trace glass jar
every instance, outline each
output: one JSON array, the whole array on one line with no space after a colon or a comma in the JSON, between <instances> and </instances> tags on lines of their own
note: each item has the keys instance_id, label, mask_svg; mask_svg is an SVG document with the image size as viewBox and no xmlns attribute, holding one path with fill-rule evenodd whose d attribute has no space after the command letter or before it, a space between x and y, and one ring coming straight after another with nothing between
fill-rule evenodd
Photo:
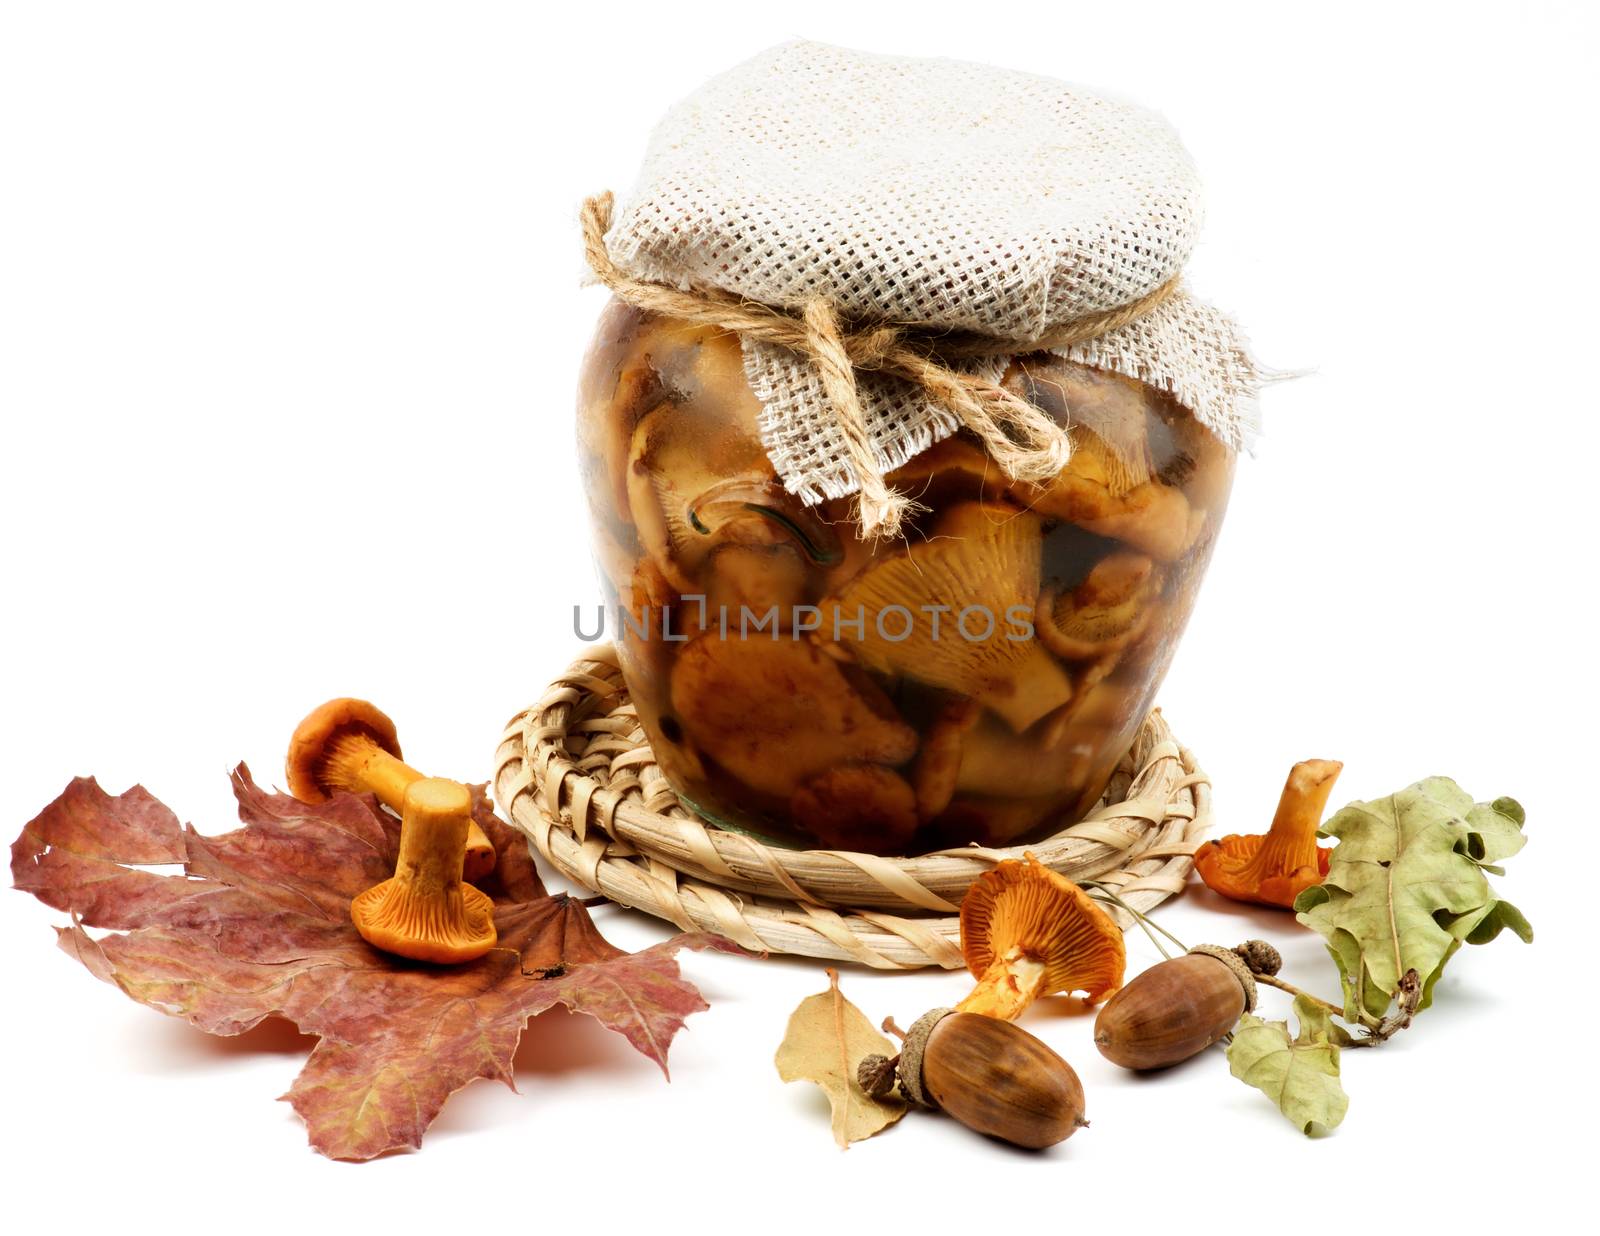
<instances>
[{"instance_id":1,"label":"glass jar","mask_svg":"<svg viewBox=\"0 0 1600 1236\"><path fill-rule=\"evenodd\" d=\"M596 550L609 601L606 620L640 719L662 769L682 799L710 821L785 844L899 855L964 844L1016 845L1074 822L1092 809L1150 707L1192 608L1232 487L1233 453L1168 395L1131 379L1040 354L1015 358L1002 382L1070 427L1072 460L1049 485L1009 483L978 445L961 434L920 453L887 479L919 504L897 540L861 541L850 497L808 507L784 490L766 456L737 337L612 303L604 312L582 372L577 434Z\"/></svg>"}]
</instances>

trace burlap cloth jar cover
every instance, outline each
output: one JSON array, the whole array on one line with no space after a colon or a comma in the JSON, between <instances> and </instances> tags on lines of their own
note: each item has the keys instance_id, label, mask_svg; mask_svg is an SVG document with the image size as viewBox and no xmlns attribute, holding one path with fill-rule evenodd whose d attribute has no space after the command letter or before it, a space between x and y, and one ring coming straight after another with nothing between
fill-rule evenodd
<instances>
[{"instance_id":1,"label":"burlap cloth jar cover","mask_svg":"<svg viewBox=\"0 0 1600 1236\"><path fill-rule=\"evenodd\" d=\"M1147 110L1044 77L957 61L896 58L800 41L774 48L712 80L671 110L653 134L635 188L615 207L607 194L585 205L586 260L598 280L637 307L737 331L766 453L783 486L807 505L856 494L863 536L894 535L909 499L884 484L883 475L965 427L1007 475L1031 481L1055 475L1072 450L1066 430L996 384L1013 355L1045 351L1165 390L1231 449L1250 445L1262 376L1234 322L1193 295L1181 277L1201 224L1201 189L1194 165L1169 125ZM917 884L930 859L860 861L819 851L825 888L805 884L819 864L693 823L690 843L663 784L648 785L650 811L678 841L656 847L652 828L614 829L642 788L609 766L608 749L629 770L649 761L615 676L602 684L587 671L514 721L498 753L496 787L511 817L568 876L687 926L719 928L750 945L885 965L956 964L953 914L962 887L942 868L935 892ZM1104 817L1150 832L1103 856L1113 884L1136 878L1118 861L1152 846L1162 865L1159 896L1177 890L1208 812L1209 787L1191 757L1147 728L1100 812L1075 827L1106 840ZM1150 775L1136 756L1153 754L1170 767L1155 808L1119 815L1117 790ZM974 850L960 881L1011 854ZM636 865L643 877L601 879L609 861ZM727 860L734 850L766 871L760 879ZM591 814L617 784L595 831ZM856 886L835 868L866 873Z\"/></svg>"},{"instance_id":2,"label":"burlap cloth jar cover","mask_svg":"<svg viewBox=\"0 0 1600 1236\"><path fill-rule=\"evenodd\" d=\"M1262 376L1236 323L1192 295L1180 278L1202 223L1201 188L1195 165L1166 121L1144 109L1048 78L959 61L880 56L815 43L779 45L711 81L670 111L653 134L636 187L618 207L603 240L610 262L627 277L670 288L717 292L796 316L820 301L847 323L889 323L957 348L957 367L993 380L1010 355L1040 350L1121 373L1171 393L1228 444L1248 447L1256 429L1256 400ZM746 373L764 408L761 428L770 459L788 489L810 502L857 493L864 483L824 373L812 358L744 333ZM915 383L858 366L854 376L873 472L879 477L962 427L960 415Z\"/></svg>"}]
</instances>

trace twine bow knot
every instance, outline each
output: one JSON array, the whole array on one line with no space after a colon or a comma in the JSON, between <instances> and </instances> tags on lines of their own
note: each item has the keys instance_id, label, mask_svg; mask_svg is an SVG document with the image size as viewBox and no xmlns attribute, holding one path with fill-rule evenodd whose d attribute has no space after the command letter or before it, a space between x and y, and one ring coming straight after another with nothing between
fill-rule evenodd
<instances>
[{"instance_id":1,"label":"twine bow knot","mask_svg":"<svg viewBox=\"0 0 1600 1236\"><path fill-rule=\"evenodd\" d=\"M1003 340L971 332L953 332L878 322L846 325L831 302L816 297L794 311L747 300L717 288L680 289L633 277L615 266L605 245L615 201L609 190L586 200L581 214L585 257L597 280L623 301L645 310L735 332L791 351L811 363L834 414L859 491L858 515L862 539L899 535L902 520L917 508L913 499L889 486L868 432L857 383L858 372L877 372L908 381L950 412L979 439L1001 470L1012 480L1043 483L1053 478L1066 464L1072 450L1066 429L1025 399L958 366L961 361L979 357L1063 348L1120 328L1164 301L1179 285L1177 274L1138 300L1112 310L1075 319L1029 341Z\"/></svg>"}]
</instances>

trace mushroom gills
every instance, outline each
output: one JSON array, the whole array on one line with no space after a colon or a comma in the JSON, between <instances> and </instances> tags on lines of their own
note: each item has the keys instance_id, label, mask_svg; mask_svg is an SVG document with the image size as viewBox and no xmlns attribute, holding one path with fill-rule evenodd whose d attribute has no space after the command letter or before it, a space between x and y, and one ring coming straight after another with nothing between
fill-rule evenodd
<instances>
[{"instance_id":1,"label":"mushroom gills","mask_svg":"<svg viewBox=\"0 0 1600 1236\"><path fill-rule=\"evenodd\" d=\"M403 885L379 885L359 895L352 907L359 903L363 906L362 935L380 949L409 958L450 965L481 956L488 946L478 949L473 942L485 940L492 946L492 901L473 885L462 883L446 891L425 893Z\"/></svg>"},{"instance_id":2,"label":"mushroom gills","mask_svg":"<svg viewBox=\"0 0 1600 1236\"><path fill-rule=\"evenodd\" d=\"M1154 602L1161 590L1162 579L1149 556L1131 551L1117 551L1098 562L1078 586L1061 592L1049 586L1041 593L1035 613L1035 623L1040 640L1057 656L1070 660L1102 659L1126 646L1142 632L1155 615Z\"/></svg>"},{"instance_id":3,"label":"mushroom gills","mask_svg":"<svg viewBox=\"0 0 1600 1236\"><path fill-rule=\"evenodd\" d=\"M979 984L955 1008L1008 1020L1018 1017L1036 998L1058 992L1082 991L1093 1004L1121 987L1126 952L1121 931L1078 885L1031 858L1022 861L1006 860L976 880L963 899L960 916L963 956Z\"/></svg>"},{"instance_id":4,"label":"mushroom gills","mask_svg":"<svg viewBox=\"0 0 1600 1236\"><path fill-rule=\"evenodd\" d=\"M384 802L403 800L406 787L425 776L393 755L375 746L370 737L357 733L346 733L336 737L325 753L321 768L321 780L328 789L353 794L371 792Z\"/></svg>"},{"instance_id":5,"label":"mushroom gills","mask_svg":"<svg viewBox=\"0 0 1600 1236\"><path fill-rule=\"evenodd\" d=\"M361 935L373 946L396 955L437 964L454 964L479 958L497 943L492 900L462 879L467 837L472 815L472 793L464 784L441 779L421 778L407 787L403 806L400 850L394 876L358 895L351 903L351 918Z\"/></svg>"},{"instance_id":6,"label":"mushroom gills","mask_svg":"<svg viewBox=\"0 0 1600 1236\"><path fill-rule=\"evenodd\" d=\"M836 631L862 619L854 648L860 662L877 671L896 674L975 698L1020 732L1072 698L1070 678L1035 638L1020 636L1011 621L1017 612L1030 613L1039 589L1042 535L1038 517L1010 508L974 502L953 506L936 526L930 540L868 569L822 605L824 615L834 615ZM982 618L981 638L975 638L966 620L975 609Z\"/></svg>"}]
</instances>

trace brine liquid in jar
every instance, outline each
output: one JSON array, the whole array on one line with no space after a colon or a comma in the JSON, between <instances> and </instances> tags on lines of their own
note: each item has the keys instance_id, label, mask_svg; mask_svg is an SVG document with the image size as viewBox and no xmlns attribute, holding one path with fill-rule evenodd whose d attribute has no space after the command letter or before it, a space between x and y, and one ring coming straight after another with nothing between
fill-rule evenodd
<instances>
[{"instance_id":1,"label":"brine liquid in jar","mask_svg":"<svg viewBox=\"0 0 1600 1236\"><path fill-rule=\"evenodd\" d=\"M660 766L681 798L710 821L784 844L900 855L971 843L997 847L1027 841L1073 823L1092 809L1147 714L1190 613L1228 501L1234 453L1170 396L1132 379L1042 354L1014 358L1003 383L1071 428L1072 459L1049 484L1010 483L975 441L960 433L920 453L886 479L919 503L897 540L862 541L849 497L808 507L782 487L766 455L737 337L612 303L603 315L582 374L577 434L597 556L607 593L607 619L636 709Z\"/></svg>"}]
</instances>

